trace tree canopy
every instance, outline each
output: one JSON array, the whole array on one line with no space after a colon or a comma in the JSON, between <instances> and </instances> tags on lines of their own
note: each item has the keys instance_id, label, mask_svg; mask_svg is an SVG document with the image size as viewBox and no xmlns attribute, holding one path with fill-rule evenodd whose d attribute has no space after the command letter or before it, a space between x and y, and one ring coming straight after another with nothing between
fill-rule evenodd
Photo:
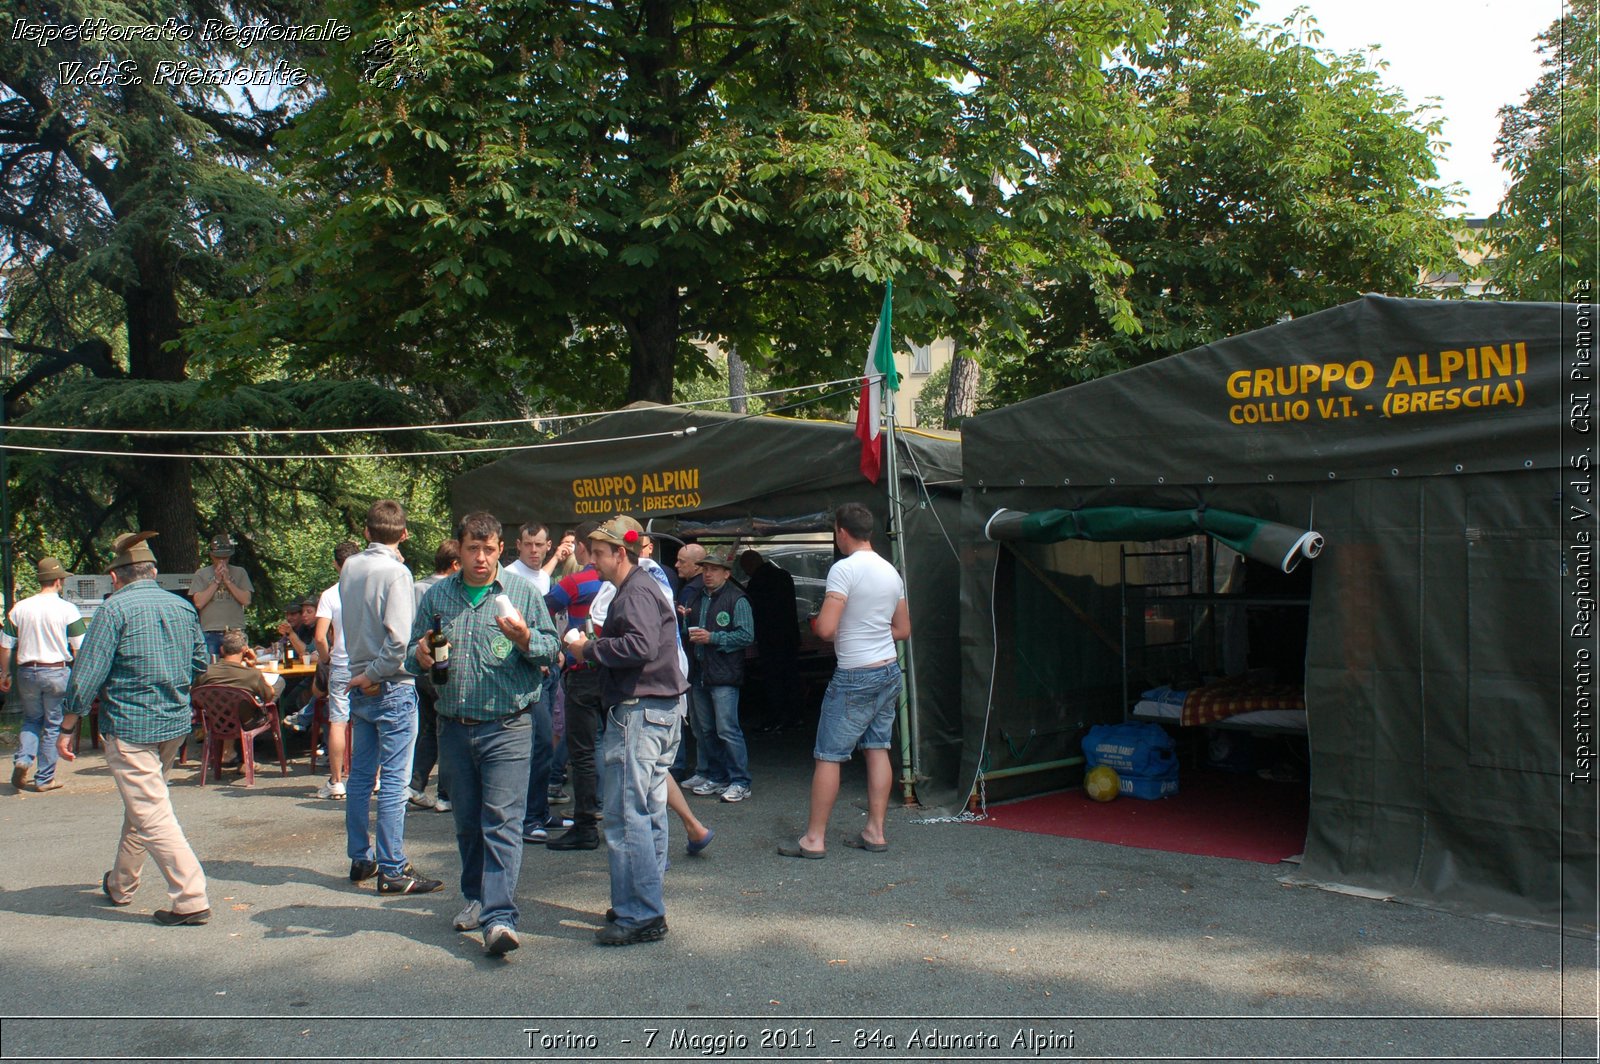
<instances>
[{"instance_id":1,"label":"tree canopy","mask_svg":"<svg viewBox=\"0 0 1600 1064\"><path fill-rule=\"evenodd\" d=\"M1511 299L1563 301L1578 299L1576 283L1600 281L1600 76L1597 72L1600 32L1596 0L1570 0L1564 13L1540 37L1545 71L1520 104L1503 107L1496 156L1510 171L1513 179L1496 214L1490 219L1492 250L1491 277L1495 289Z\"/></svg>"},{"instance_id":2,"label":"tree canopy","mask_svg":"<svg viewBox=\"0 0 1600 1064\"><path fill-rule=\"evenodd\" d=\"M242 0L233 4L86 1L15 12L0 34L0 228L7 320L24 345L59 370L75 364L92 377L127 377L140 382L182 382L192 353L183 336L204 298L241 292L232 267L284 223L284 208L261 171L261 159L296 106L295 79L279 72L273 92L221 83L212 75L264 66L303 53L305 47L204 31L208 18L230 26L239 20L299 21L314 8L304 0ZM88 529L136 518L142 527L159 531L171 550L192 556L199 538L190 464L181 459L94 463L75 503L90 511ZM32 374L7 392L8 415L23 412L38 394L83 384L83 375ZM185 409L168 400L144 404L130 385L119 424L136 425L145 414L166 427L184 421Z\"/></svg>"},{"instance_id":3,"label":"tree canopy","mask_svg":"<svg viewBox=\"0 0 1600 1064\"><path fill-rule=\"evenodd\" d=\"M1366 53L1334 54L1320 48L1314 22L1303 14L1282 26L1259 28L1244 21L1245 7L1174 4L1164 34L1146 48L1132 50L1112 74L1111 84L1138 95L1156 132L1150 157L1160 210L1121 213L1100 228L1109 247L1133 267L1119 289L1141 328L1129 332L1101 312L1099 296L1082 282L1042 285L1038 296L1049 312L1025 353L999 360L996 393L1005 400L1026 397L1371 293L1406 295L1416 292L1423 268L1439 270L1459 260L1447 215L1451 194L1434 186L1437 119L1383 84L1380 70Z\"/></svg>"},{"instance_id":4,"label":"tree canopy","mask_svg":"<svg viewBox=\"0 0 1600 1064\"><path fill-rule=\"evenodd\" d=\"M330 91L298 133L300 195L322 205L305 241L287 245L250 311L224 317L211 337L258 350L285 346L310 365L344 356L396 376L457 375L535 394L667 400L674 380L705 366L691 339L720 339L779 385L848 372L861 358L882 279L896 279L896 320L914 333L975 332L1020 343L1035 305L1025 281L1080 279L1106 321L1131 324L1116 284L1127 269L1098 232L1098 219L1147 211L1153 192L1143 157L1150 134L1129 91L1105 79L1106 57L1154 38L1161 15L1143 0L778 0L617 0L609 2L486 0L460 5L352 4L367 69L339 61L322 72Z\"/></svg>"}]
</instances>

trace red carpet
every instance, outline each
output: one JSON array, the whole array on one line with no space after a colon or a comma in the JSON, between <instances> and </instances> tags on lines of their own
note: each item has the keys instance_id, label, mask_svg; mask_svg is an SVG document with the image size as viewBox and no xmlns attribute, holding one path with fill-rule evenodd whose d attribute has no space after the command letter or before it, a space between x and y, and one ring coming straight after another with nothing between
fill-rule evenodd
<instances>
[{"instance_id":1,"label":"red carpet","mask_svg":"<svg viewBox=\"0 0 1600 1064\"><path fill-rule=\"evenodd\" d=\"M1184 771L1177 796L1150 801L1121 796L1108 803L1094 802L1077 788L990 807L984 825L1010 830L1055 835L1139 848L1269 863L1275 863L1303 851L1308 817L1307 784L1271 782L1252 776L1216 772Z\"/></svg>"}]
</instances>

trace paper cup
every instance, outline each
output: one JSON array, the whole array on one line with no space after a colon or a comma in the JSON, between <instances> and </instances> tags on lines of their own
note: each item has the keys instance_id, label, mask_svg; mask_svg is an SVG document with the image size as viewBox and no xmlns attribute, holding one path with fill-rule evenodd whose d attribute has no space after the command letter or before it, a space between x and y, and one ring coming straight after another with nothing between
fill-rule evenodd
<instances>
[{"instance_id":1,"label":"paper cup","mask_svg":"<svg viewBox=\"0 0 1600 1064\"><path fill-rule=\"evenodd\" d=\"M512 603L508 595L502 593L495 597L494 602L497 617L521 619L520 613Z\"/></svg>"}]
</instances>

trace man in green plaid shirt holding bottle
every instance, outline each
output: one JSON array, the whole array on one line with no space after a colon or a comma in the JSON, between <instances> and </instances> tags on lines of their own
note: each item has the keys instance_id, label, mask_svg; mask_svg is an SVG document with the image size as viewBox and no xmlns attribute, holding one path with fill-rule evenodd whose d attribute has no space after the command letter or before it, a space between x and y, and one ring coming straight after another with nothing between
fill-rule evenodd
<instances>
[{"instance_id":1,"label":"man in green plaid shirt holding bottle","mask_svg":"<svg viewBox=\"0 0 1600 1064\"><path fill-rule=\"evenodd\" d=\"M466 905L452 923L461 932L482 927L485 953L498 957L518 948L516 891L523 852L522 834L534 732L532 717L544 678L541 669L555 660L558 639L543 599L530 582L501 571L502 526L493 515L481 512L465 515L457 529L459 570L430 587L419 602L412 630L407 669L419 675L435 665L434 648L429 636L436 617L450 645L448 675L438 687L439 764L448 770L456 836L462 865L461 888Z\"/></svg>"}]
</instances>

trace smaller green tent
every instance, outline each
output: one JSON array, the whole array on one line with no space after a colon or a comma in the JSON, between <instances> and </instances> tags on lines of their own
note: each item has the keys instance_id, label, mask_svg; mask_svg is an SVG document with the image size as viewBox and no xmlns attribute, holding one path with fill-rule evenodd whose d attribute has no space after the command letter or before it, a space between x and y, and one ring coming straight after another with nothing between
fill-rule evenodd
<instances>
[{"instance_id":1,"label":"smaller green tent","mask_svg":"<svg viewBox=\"0 0 1600 1064\"><path fill-rule=\"evenodd\" d=\"M573 430L547 445L519 452L457 477L452 486L453 512L490 511L511 527L536 519L558 528L623 512L645 521L683 521L726 534L766 535L831 531L832 510L850 500L868 505L884 529L892 497L902 518L917 700L912 709L911 761L915 778L954 781L959 756L960 716L958 661L947 649L955 643L958 618L958 562L954 544L960 501L960 444L955 434L902 429L894 434L900 481L891 497L888 483L872 484L859 471L861 444L850 424L766 415L748 416L639 403ZM874 545L887 558L890 544L883 538Z\"/></svg>"}]
</instances>

